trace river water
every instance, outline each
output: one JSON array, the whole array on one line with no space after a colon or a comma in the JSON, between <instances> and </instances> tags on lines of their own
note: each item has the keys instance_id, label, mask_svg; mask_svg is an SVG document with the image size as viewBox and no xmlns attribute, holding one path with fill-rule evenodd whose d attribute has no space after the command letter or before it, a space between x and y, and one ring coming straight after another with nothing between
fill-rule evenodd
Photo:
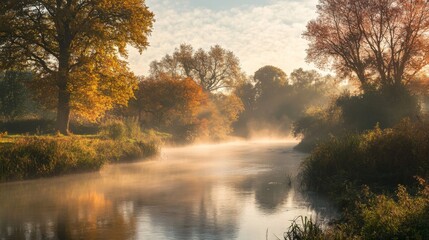
<instances>
[{"instance_id":1,"label":"river water","mask_svg":"<svg viewBox=\"0 0 429 240\"><path fill-rule=\"evenodd\" d=\"M109 165L96 173L73 175L56 178L0 184L0 239L159 239L181 239L185 240L198 239L210 240L219 239L267 239L281 238L293 219L301 215L316 218L323 223L335 215L335 210L321 197L309 192L301 191L295 179L301 162L306 155L292 150L296 142L278 141L251 141L164 149L159 157L152 160L136 163Z\"/></svg>"}]
</instances>

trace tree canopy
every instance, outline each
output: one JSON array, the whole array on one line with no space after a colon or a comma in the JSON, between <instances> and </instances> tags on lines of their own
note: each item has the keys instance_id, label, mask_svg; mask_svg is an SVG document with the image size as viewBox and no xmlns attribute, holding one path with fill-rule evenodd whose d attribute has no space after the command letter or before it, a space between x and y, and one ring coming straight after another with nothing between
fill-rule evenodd
<instances>
[{"instance_id":1,"label":"tree canopy","mask_svg":"<svg viewBox=\"0 0 429 240\"><path fill-rule=\"evenodd\" d=\"M139 88L136 94L136 99L132 104L137 109L140 120L145 122L145 125L161 127L161 129L170 128L175 126L175 124L193 124L196 120L196 116L199 112L202 105L204 105L207 100L207 96L197 84L191 78L174 78L167 75L163 75L156 79L150 78L142 80L139 84Z\"/></svg>"},{"instance_id":2,"label":"tree canopy","mask_svg":"<svg viewBox=\"0 0 429 240\"><path fill-rule=\"evenodd\" d=\"M172 55L167 55L159 61L155 61L151 63L151 75L154 76L161 74L168 74L172 76L176 76L189 77L198 82L205 91L210 92L233 87L242 79L242 73L240 67L239 60L232 52L222 48L218 45L211 47L207 53L204 49L200 49L195 52L192 46L183 44L178 48L176 49Z\"/></svg>"},{"instance_id":3,"label":"tree canopy","mask_svg":"<svg viewBox=\"0 0 429 240\"><path fill-rule=\"evenodd\" d=\"M367 0L363 1L345 0L320 0L317 9L318 17L308 23L304 36L310 43L307 53L308 60L316 63L321 67L330 66L343 76L351 76L359 80L362 90L387 86L395 86L406 85L416 73L429 64L429 56L428 52L429 44L429 2L425 0Z\"/></svg>"},{"instance_id":4,"label":"tree canopy","mask_svg":"<svg viewBox=\"0 0 429 240\"><path fill-rule=\"evenodd\" d=\"M34 72L40 91L43 91L45 96L52 96L49 100L57 109L57 130L67 134L70 112L72 110L84 117L94 120L116 104L125 104L132 95L137 83L135 77L129 70L123 58L127 56L127 44L137 48L141 53L148 45L147 37L151 30L153 21L153 15L146 6L144 0L127 0L121 1L99 0L31 0L24 1L4 0L0 6L0 69L24 68Z\"/></svg>"}]
</instances>

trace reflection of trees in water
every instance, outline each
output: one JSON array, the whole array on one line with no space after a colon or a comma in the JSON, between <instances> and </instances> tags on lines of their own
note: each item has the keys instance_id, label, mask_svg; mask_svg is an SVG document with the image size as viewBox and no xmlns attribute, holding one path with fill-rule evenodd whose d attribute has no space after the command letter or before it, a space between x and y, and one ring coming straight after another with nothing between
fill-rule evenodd
<instances>
[{"instance_id":1,"label":"reflection of trees in water","mask_svg":"<svg viewBox=\"0 0 429 240\"><path fill-rule=\"evenodd\" d=\"M249 176L236 184L235 183L235 187L243 191L254 192L256 202L261 210L268 214L273 213L277 211L279 207L281 207L287 198L291 189L288 176L282 171L276 171L270 171L264 172L260 174L254 175Z\"/></svg>"},{"instance_id":2,"label":"reflection of trees in water","mask_svg":"<svg viewBox=\"0 0 429 240\"><path fill-rule=\"evenodd\" d=\"M141 218L146 218L149 223L152 232L140 232L139 236L146 240L145 233L148 238L155 232L161 232L163 238L174 239L234 239L238 225L238 221L242 208L242 199L229 189L221 185L216 185L211 179L203 178L190 178L186 177L175 183L170 182L168 188L153 189L149 192L126 189L122 192L127 194L118 197L133 200L135 204L136 213ZM117 191L113 189L112 193Z\"/></svg>"},{"instance_id":3,"label":"reflection of trees in water","mask_svg":"<svg viewBox=\"0 0 429 240\"><path fill-rule=\"evenodd\" d=\"M317 214L317 218L321 220L330 219L337 216L337 212L334 206L325 198L318 194L301 189L298 177L295 176L299 173L296 163L285 165L285 163L275 159L269 164L274 164L274 166L279 166L279 168L253 175L243 179L235 184L235 188L248 192L254 192L255 200L259 207L264 213L271 214L276 212L281 208L285 207L284 204L292 198L294 208L299 207L307 207L309 212L313 212ZM284 168L280 168L280 166L285 166Z\"/></svg>"},{"instance_id":4,"label":"reflection of trees in water","mask_svg":"<svg viewBox=\"0 0 429 240\"><path fill-rule=\"evenodd\" d=\"M171 161L143 164L131 164L114 166L100 174L78 175L60 179L13 184L9 187L1 186L0 195L0 239L26 239L27 234L29 239L126 239L135 238L152 239L156 236L160 239L233 239L239 235L238 228L242 220L245 224L247 219L240 219L250 198L254 198L256 206L264 213L269 215L289 206L289 201L292 197L295 204L306 204L311 208L324 208L323 204L317 205L318 198L301 194L289 186L288 177L295 176L302 155L291 152L285 152L283 146L276 146L264 149L257 145L250 147L229 149L224 161L207 158L203 163L200 155L193 161L175 163ZM180 159L186 158L176 154L175 158ZM217 156L215 151L207 156Z\"/></svg>"},{"instance_id":5,"label":"reflection of trees in water","mask_svg":"<svg viewBox=\"0 0 429 240\"><path fill-rule=\"evenodd\" d=\"M27 208L25 210L32 213L22 216L13 217L13 211L9 212L3 212L1 219L9 219L4 223L0 223L0 239L86 239L90 240L95 239L128 239L135 235L136 223L136 219L133 213L126 213L132 209L121 207L121 204L115 204L106 199L104 195L96 192L82 193L74 193L70 192L62 195L57 198L53 205L48 205L55 211L44 212L46 205L40 211L34 201L29 199Z\"/></svg>"},{"instance_id":6,"label":"reflection of trees in water","mask_svg":"<svg viewBox=\"0 0 429 240\"><path fill-rule=\"evenodd\" d=\"M339 216L339 214L337 208L325 197L321 195L314 192L311 192L301 188L297 188L298 195L301 199L300 201L306 203L309 209L316 212L318 221L322 222L323 223L328 222L335 218Z\"/></svg>"}]
</instances>

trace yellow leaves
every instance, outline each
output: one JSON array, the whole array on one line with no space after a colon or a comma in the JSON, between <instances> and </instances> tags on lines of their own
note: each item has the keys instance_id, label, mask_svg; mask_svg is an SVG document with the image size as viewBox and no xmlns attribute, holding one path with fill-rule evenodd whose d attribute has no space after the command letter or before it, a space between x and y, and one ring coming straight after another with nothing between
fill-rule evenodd
<instances>
[{"instance_id":1,"label":"yellow leaves","mask_svg":"<svg viewBox=\"0 0 429 240\"><path fill-rule=\"evenodd\" d=\"M0 34L2 38L0 52L0 68L13 66L18 67L28 67L40 75L37 83L38 97L49 103L48 107L53 108L59 101L58 87L64 89L64 83L68 84L67 89L71 95L71 105L73 114L94 121L115 105L126 105L136 86L136 80L133 74L129 72L126 62L119 59L118 55L127 57L126 46L130 44L141 51L148 46L147 38L152 29L154 15L145 4L145 0L90 0L68 1L50 1L33 0L27 1L5 0L0 5ZM68 99L60 100L68 105ZM68 120L68 115L62 117ZM62 75L58 73L61 68Z\"/></svg>"},{"instance_id":2,"label":"yellow leaves","mask_svg":"<svg viewBox=\"0 0 429 240\"><path fill-rule=\"evenodd\" d=\"M104 32L105 36L113 40L116 40L115 46L117 47L121 55L126 55L125 43L129 43L135 47L141 52L148 45L147 36L151 31L154 19L154 15L145 5L145 1L141 0L125 0L121 1L101 0L97 0L96 5L97 9L104 20L103 25L104 29L97 29Z\"/></svg>"},{"instance_id":3,"label":"yellow leaves","mask_svg":"<svg viewBox=\"0 0 429 240\"><path fill-rule=\"evenodd\" d=\"M95 121L101 117L107 111L111 109L116 105L127 105L129 99L134 96L134 91L137 86L137 82L136 78L128 69L125 62L120 60L115 55L97 55L88 63L77 71L72 73L70 79L69 90L72 94L71 99L71 104L73 112L76 116L91 121Z\"/></svg>"}]
</instances>

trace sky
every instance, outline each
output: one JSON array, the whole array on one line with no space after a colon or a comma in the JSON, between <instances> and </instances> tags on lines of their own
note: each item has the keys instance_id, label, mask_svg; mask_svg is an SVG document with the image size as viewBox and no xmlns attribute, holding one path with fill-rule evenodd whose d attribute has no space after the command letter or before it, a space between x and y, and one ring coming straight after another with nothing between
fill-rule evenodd
<instances>
[{"instance_id":1,"label":"sky","mask_svg":"<svg viewBox=\"0 0 429 240\"><path fill-rule=\"evenodd\" d=\"M155 15L154 29L149 38L150 45L141 55L134 49L130 49L129 60L131 70L138 75L147 75L150 62L160 59L167 54L171 54L180 44L185 43L190 44L196 49L202 48L206 50L217 44L226 49L232 51L240 60L242 70L250 75L265 65L271 65L281 68L288 74L293 70L301 67L305 69L311 69L315 67L305 62L307 41L302 38L307 22L316 17L316 8L317 0L146 0L146 4Z\"/></svg>"}]
</instances>

